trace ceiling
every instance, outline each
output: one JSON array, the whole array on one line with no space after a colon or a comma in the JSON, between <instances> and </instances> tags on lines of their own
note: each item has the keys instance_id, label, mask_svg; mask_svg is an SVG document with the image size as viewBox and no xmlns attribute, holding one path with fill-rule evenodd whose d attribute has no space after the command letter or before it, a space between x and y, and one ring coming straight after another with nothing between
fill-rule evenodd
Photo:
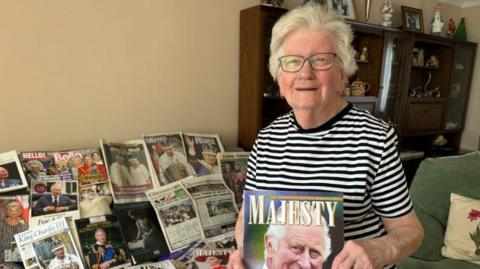
<instances>
[{"instance_id":1,"label":"ceiling","mask_svg":"<svg viewBox=\"0 0 480 269\"><path fill-rule=\"evenodd\" d=\"M471 7L476 6L480 6L480 0L438 0L439 2L455 6L463 8Z\"/></svg>"}]
</instances>

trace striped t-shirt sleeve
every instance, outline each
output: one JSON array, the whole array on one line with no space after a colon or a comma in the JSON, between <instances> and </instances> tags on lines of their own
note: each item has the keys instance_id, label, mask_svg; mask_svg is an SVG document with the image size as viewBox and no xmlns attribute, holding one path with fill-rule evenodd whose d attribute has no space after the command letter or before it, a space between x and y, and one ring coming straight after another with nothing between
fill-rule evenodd
<instances>
[{"instance_id":1,"label":"striped t-shirt sleeve","mask_svg":"<svg viewBox=\"0 0 480 269\"><path fill-rule=\"evenodd\" d=\"M377 172L373 182L371 192L373 207L376 213L383 217L398 217L406 214L412 210L412 206L404 173L397 149L397 137L393 128L389 128L386 133L385 136L384 148Z\"/></svg>"}]
</instances>

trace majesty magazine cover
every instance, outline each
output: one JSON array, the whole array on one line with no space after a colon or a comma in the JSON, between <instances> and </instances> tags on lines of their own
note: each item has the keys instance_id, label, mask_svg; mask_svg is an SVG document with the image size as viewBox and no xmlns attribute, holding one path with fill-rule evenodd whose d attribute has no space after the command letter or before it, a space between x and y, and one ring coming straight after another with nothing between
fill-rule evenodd
<instances>
[{"instance_id":1,"label":"majesty magazine cover","mask_svg":"<svg viewBox=\"0 0 480 269\"><path fill-rule=\"evenodd\" d=\"M244 196L244 218L243 222L244 228L244 261L247 269L262 268L274 269L288 267L296 263L308 262L311 268L330 268L334 258L342 249L344 240L343 221L343 195L335 192L289 191L258 191L246 190Z\"/></svg>"}]
</instances>

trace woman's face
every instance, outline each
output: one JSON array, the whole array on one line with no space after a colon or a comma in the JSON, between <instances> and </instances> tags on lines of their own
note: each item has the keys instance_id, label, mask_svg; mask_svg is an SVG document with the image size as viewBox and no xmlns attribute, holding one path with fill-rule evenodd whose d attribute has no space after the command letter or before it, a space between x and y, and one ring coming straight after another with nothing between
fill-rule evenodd
<instances>
[{"instance_id":1,"label":"woman's face","mask_svg":"<svg viewBox=\"0 0 480 269\"><path fill-rule=\"evenodd\" d=\"M214 256L208 256L206 259L206 263L211 267L217 265L219 265L221 260L218 257Z\"/></svg>"},{"instance_id":2,"label":"woman's face","mask_svg":"<svg viewBox=\"0 0 480 269\"><path fill-rule=\"evenodd\" d=\"M9 208L7 212L8 217L16 218L19 217L21 212L18 207L14 206L13 206Z\"/></svg>"},{"instance_id":3,"label":"woman's face","mask_svg":"<svg viewBox=\"0 0 480 269\"><path fill-rule=\"evenodd\" d=\"M307 60L303 65L302 69L294 73L285 72L280 69L278 76L278 80L280 92L295 112L300 110L311 111L315 109L323 109L328 106L334 104L341 98L339 94L344 86L346 75L340 66L336 57L333 65L330 69L318 71L313 70ZM284 41L283 46L283 55L295 55L302 56L306 58L319 53L336 53L335 46L335 42L331 34L327 31L308 29L306 28L297 30L289 34Z\"/></svg>"}]
</instances>

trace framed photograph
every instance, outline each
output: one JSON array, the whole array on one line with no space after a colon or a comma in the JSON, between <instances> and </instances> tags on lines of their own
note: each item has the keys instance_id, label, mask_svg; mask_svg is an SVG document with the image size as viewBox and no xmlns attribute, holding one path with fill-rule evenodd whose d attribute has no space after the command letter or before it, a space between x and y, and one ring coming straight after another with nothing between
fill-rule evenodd
<instances>
[{"instance_id":1,"label":"framed photograph","mask_svg":"<svg viewBox=\"0 0 480 269\"><path fill-rule=\"evenodd\" d=\"M346 18L353 19L355 19L355 11L354 7L353 0L326 0L329 9L338 11L339 14Z\"/></svg>"},{"instance_id":2,"label":"framed photograph","mask_svg":"<svg viewBox=\"0 0 480 269\"><path fill-rule=\"evenodd\" d=\"M423 14L421 9L418 9L410 7L405 6L401 6L402 20L402 26L403 30L419 32L423 32L424 31L423 22Z\"/></svg>"}]
</instances>

